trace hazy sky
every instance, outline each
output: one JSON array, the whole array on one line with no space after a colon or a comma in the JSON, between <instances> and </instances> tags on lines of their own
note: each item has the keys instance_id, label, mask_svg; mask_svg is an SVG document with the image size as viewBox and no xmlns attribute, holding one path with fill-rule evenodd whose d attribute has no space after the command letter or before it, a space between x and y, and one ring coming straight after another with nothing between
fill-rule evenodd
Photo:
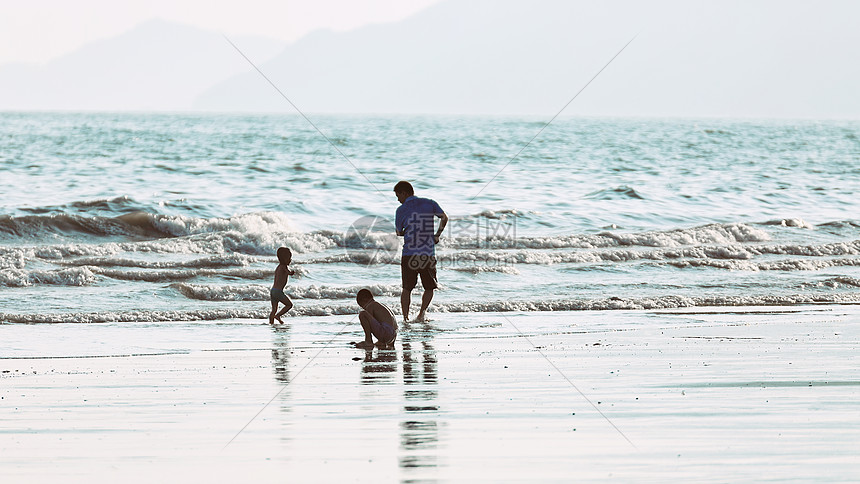
<instances>
[{"instance_id":1,"label":"hazy sky","mask_svg":"<svg viewBox=\"0 0 860 484\"><path fill-rule=\"evenodd\" d=\"M29 0L0 0L0 64L11 62L34 62L41 63L74 50L89 42L117 35L148 19L160 18L229 34L255 34L293 42L310 31L324 28L341 31L352 29L368 24L399 20L441 0L245 0L239 1L209 0Z\"/></svg>"},{"instance_id":2,"label":"hazy sky","mask_svg":"<svg viewBox=\"0 0 860 484\"><path fill-rule=\"evenodd\" d=\"M272 90L260 90L260 77L215 33L222 32L236 38L282 87L289 90L310 112L371 113L552 114L638 31L637 40L565 114L608 116L693 116L860 119L860 65L858 61L860 1L842 0L483 0L39 0L0 0L0 110L204 110L249 111L290 110ZM286 43L306 39L289 47L245 35L263 36ZM305 36L323 28L344 34ZM268 54L252 53L255 44L269 48ZM368 24L388 24L363 30Z\"/></svg>"}]
</instances>

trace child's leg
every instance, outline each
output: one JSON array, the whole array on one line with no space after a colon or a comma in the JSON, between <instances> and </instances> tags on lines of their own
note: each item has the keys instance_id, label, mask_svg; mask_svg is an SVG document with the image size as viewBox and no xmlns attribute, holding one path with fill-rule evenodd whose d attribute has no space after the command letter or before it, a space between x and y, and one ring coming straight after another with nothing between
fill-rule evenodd
<instances>
[{"instance_id":1,"label":"child's leg","mask_svg":"<svg viewBox=\"0 0 860 484\"><path fill-rule=\"evenodd\" d=\"M365 340L356 344L356 348L363 348L368 350L372 350L373 346L371 332L371 317L368 312L363 310L359 314L359 320L364 331L365 335Z\"/></svg>"},{"instance_id":2,"label":"child's leg","mask_svg":"<svg viewBox=\"0 0 860 484\"><path fill-rule=\"evenodd\" d=\"M364 331L365 335L365 342L372 343L371 323L370 325L371 318L370 314L366 311L362 310L359 314L359 320Z\"/></svg>"},{"instance_id":3,"label":"child's leg","mask_svg":"<svg viewBox=\"0 0 860 484\"><path fill-rule=\"evenodd\" d=\"M274 324L274 320L276 316L277 307L278 305L278 301L273 299L271 302L272 308L272 309L269 316L269 324Z\"/></svg>"},{"instance_id":4,"label":"child's leg","mask_svg":"<svg viewBox=\"0 0 860 484\"><path fill-rule=\"evenodd\" d=\"M293 304L290 299L286 296L280 301L284 304L284 308L282 308L280 312L277 313L275 317L278 318L283 315L290 310L293 306Z\"/></svg>"}]
</instances>

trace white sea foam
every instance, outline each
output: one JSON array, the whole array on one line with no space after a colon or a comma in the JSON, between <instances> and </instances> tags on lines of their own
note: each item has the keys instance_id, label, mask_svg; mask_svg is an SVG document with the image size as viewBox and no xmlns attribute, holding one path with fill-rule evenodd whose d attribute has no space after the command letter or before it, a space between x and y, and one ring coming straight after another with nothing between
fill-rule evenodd
<instances>
[{"instance_id":1,"label":"white sea foam","mask_svg":"<svg viewBox=\"0 0 860 484\"><path fill-rule=\"evenodd\" d=\"M184 268L209 268L247 266L261 259L241 254L231 254L206 257L187 261L176 261L142 260L123 257L114 257L104 256L94 257L90 256L58 261L58 263L65 265L109 267L131 267L153 269Z\"/></svg>"},{"instance_id":2,"label":"white sea foam","mask_svg":"<svg viewBox=\"0 0 860 484\"><path fill-rule=\"evenodd\" d=\"M592 249L625 246L662 247L677 247L689 245L721 244L723 245L741 243L762 242L770 240L770 236L763 230L746 224L736 223L734 224L714 224L698 227L665 231L656 231L629 233L603 232L598 234L580 234L560 236L532 237L519 237L512 233L496 236L479 238L471 237L463 237L443 238L439 247L504 249L517 248L540 249L587 248Z\"/></svg>"},{"instance_id":3,"label":"white sea foam","mask_svg":"<svg viewBox=\"0 0 860 484\"><path fill-rule=\"evenodd\" d=\"M97 278L95 274L86 267L77 267L57 270L39 270L5 269L0 270L0 286L15 287L23 287L35 285L83 286L95 283Z\"/></svg>"},{"instance_id":4,"label":"white sea foam","mask_svg":"<svg viewBox=\"0 0 860 484\"><path fill-rule=\"evenodd\" d=\"M172 270L168 269L160 270L128 270L116 269L93 266L86 266L86 268L96 274L118 280L153 282L166 282L181 281L201 277L226 277L250 280L259 280L272 278L274 268L239 268ZM294 277L302 277L307 270L299 266L290 267L295 273Z\"/></svg>"},{"instance_id":5,"label":"white sea foam","mask_svg":"<svg viewBox=\"0 0 860 484\"><path fill-rule=\"evenodd\" d=\"M20 269L25 268L26 260L33 257L33 253L31 250L15 248L0 248L0 269Z\"/></svg>"},{"instance_id":6,"label":"white sea foam","mask_svg":"<svg viewBox=\"0 0 860 484\"><path fill-rule=\"evenodd\" d=\"M514 267L506 265L473 265L469 266L453 266L452 269L456 271L474 274L489 273L500 273L513 275L517 275L521 272Z\"/></svg>"},{"instance_id":7,"label":"white sea foam","mask_svg":"<svg viewBox=\"0 0 860 484\"><path fill-rule=\"evenodd\" d=\"M710 267L724 269L746 271L813 271L831 267L860 266L860 259L848 258L839 258L835 259L793 259L774 261L764 261L760 262L746 261L714 260L694 260L672 261L667 263L678 268L695 267Z\"/></svg>"},{"instance_id":8,"label":"white sea foam","mask_svg":"<svg viewBox=\"0 0 860 484\"><path fill-rule=\"evenodd\" d=\"M838 276L840 277L829 278L825 280L812 283L808 283L805 285L816 287L825 287L837 289L842 288L860 288L860 279L847 276Z\"/></svg>"},{"instance_id":9,"label":"white sea foam","mask_svg":"<svg viewBox=\"0 0 860 484\"><path fill-rule=\"evenodd\" d=\"M786 306L806 304L833 303L851 303L860 302L860 293L847 293L843 294L762 295L754 296L701 296L691 297L670 295L638 298L625 298L617 297L585 300L504 301L433 304L433 310L439 312L499 312L524 311L643 310L689 307L760 306Z\"/></svg>"},{"instance_id":10,"label":"white sea foam","mask_svg":"<svg viewBox=\"0 0 860 484\"><path fill-rule=\"evenodd\" d=\"M484 250L464 250L440 253L437 257L443 267L471 261L480 262L492 262L498 265L523 264L541 264L546 265L566 263L578 263L625 262L645 260L656 261L675 261L683 259L694 259L688 264L684 261L671 263L676 266L712 264L716 267L731 267L732 263L719 261L749 261L760 255L791 255L813 257L825 257L853 255L860 255L860 241L819 245L795 245L791 244L742 246L738 245L689 247L670 249L626 249L570 251L501 250L492 251ZM751 267L754 263L747 264L735 263L736 267Z\"/></svg>"},{"instance_id":11,"label":"white sea foam","mask_svg":"<svg viewBox=\"0 0 860 484\"><path fill-rule=\"evenodd\" d=\"M288 217L284 214L277 212L259 212L240 215L227 218L210 218L206 219L179 215L152 215L152 223L159 231L175 236L184 236L204 233L236 231L242 233L257 233L288 232L293 231Z\"/></svg>"},{"instance_id":12,"label":"white sea foam","mask_svg":"<svg viewBox=\"0 0 860 484\"><path fill-rule=\"evenodd\" d=\"M792 227L810 229L814 229L814 226L808 223L804 220L800 218L794 218L790 219L785 219L769 221L764 224L769 225L777 225L785 227Z\"/></svg>"},{"instance_id":13,"label":"white sea foam","mask_svg":"<svg viewBox=\"0 0 860 484\"><path fill-rule=\"evenodd\" d=\"M171 286L187 297L192 299L212 301L270 301L269 286L257 285L246 285L242 286L177 283ZM383 285L351 286L345 287L309 285L311 286L286 286L285 293L293 299L354 299L360 289L367 288L376 296L385 296L392 297L399 296L401 290L399 285Z\"/></svg>"},{"instance_id":14,"label":"white sea foam","mask_svg":"<svg viewBox=\"0 0 860 484\"><path fill-rule=\"evenodd\" d=\"M533 301L524 300L506 301L458 302L443 304L433 304L432 312L476 312L567 311L650 310L695 307L787 306L813 304L848 304L860 302L860 293L827 294L764 295L736 296L696 296L692 297L668 295L651 297L633 298L568 299ZM268 308L224 308L223 309L160 311L136 311L48 314L43 313L27 314L0 313L0 322L13 323L93 323L126 322L189 321L243 319L258 319L262 321L268 317ZM298 305L290 311L289 316L355 315L357 311L355 304Z\"/></svg>"}]
</instances>

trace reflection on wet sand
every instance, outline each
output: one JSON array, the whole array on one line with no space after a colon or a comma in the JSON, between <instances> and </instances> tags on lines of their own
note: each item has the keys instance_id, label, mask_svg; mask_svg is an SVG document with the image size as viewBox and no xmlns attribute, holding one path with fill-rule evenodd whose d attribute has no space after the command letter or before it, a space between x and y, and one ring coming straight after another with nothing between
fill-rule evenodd
<instances>
[{"instance_id":1,"label":"reflection on wet sand","mask_svg":"<svg viewBox=\"0 0 860 484\"><path fill-rule=\"evenodd\" d=\"M273 330L273 335L272 342L273 346L272 353L272 365L276 382L284 386L280 391L280 410L283 412L292 412L292 407L289 401L289 385L291 377L289 369L291 352L289 337L289 327L280 328L276 326ZM281 435L281 440L286 441L290 440L290 432L283 432ZM282 419L284 427L289 426L289 419Z\"/></svg>"},{"instance_id":2,"label":"reflection on wet sand","mask_svg":"<svg viewBox=\"0 0 860 484\"><path fill-rule=\"evenodd\" d=\"M432 343L435 330L426 323L413 323L411 327L405 328L402 334L404 398L404 420L400 423L401 435L401 448L403 452L399 460L401 468L408 469L434 467L438 466L436 450L439 439L439 425L438 421L439 407L437 403L438 393L438 381L436 351Z\"/></svg>"},{"instance_id":3,"label":"reflection on wet sand","mask_svg":"<svg viewBox=\"0 0 860 484\"><path fill-rule=\"evenodd\" d=\"M361 372L361 385L371 384L390 383L394 383L394 374L397 368L397 354L395 350L378 350L376 358L373 357L374 349L368 349L365 354L365 358L362 363Z\"/></svg>"},{"instance_id":4,"label":"reflection on wet sand","mask_svg":"<svg viewBox=\"0 0 860 484\"><path fill-rule=\"evenodd\" d=\"M289 369L289 362L290 352L288 328L278 328L274 328L272 356L272 365L276 381L283 384L288 384L290 380Z\"/></svg>"}]
</instances>

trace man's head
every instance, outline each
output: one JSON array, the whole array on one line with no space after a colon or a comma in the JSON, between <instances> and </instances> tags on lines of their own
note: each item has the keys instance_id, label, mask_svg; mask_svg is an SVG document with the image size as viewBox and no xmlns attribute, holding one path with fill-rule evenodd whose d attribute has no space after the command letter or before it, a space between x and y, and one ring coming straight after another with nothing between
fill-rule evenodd
<instances>
[{"instance_id":1,"label":"man's head","mask_svg":"<svg viewBox=\"0 0 860 484\"><path fill-rule=\"evenodd\" d=\"M357 294L356 299L357 303L363 308L370 302L374 300L372 293L369 289L364 288L359 290Z\"/></svg>"},{"instance_id":2,"label":"man's head","mask_svg":"<svg viewBox=\"0 0 860 484\"><path fill-rule=\"evenodd\" d=\"M398 199L401 204L405 202L406 198L414 195L414 190L412 186L409 182L405 181L399 181L394 187L394 191Z\"/></svg>"},{"instance_id":3,"label":"man's head","mask_svg":"<svg viewBox=\"0 0 860 484\"><path fill-rule=\"evenodd\" d=\"M286 265L290 265L292 255L290 249L285 247L280 247L277 251L277 257L280 263Z\"/></svg>"}]
</instances>

